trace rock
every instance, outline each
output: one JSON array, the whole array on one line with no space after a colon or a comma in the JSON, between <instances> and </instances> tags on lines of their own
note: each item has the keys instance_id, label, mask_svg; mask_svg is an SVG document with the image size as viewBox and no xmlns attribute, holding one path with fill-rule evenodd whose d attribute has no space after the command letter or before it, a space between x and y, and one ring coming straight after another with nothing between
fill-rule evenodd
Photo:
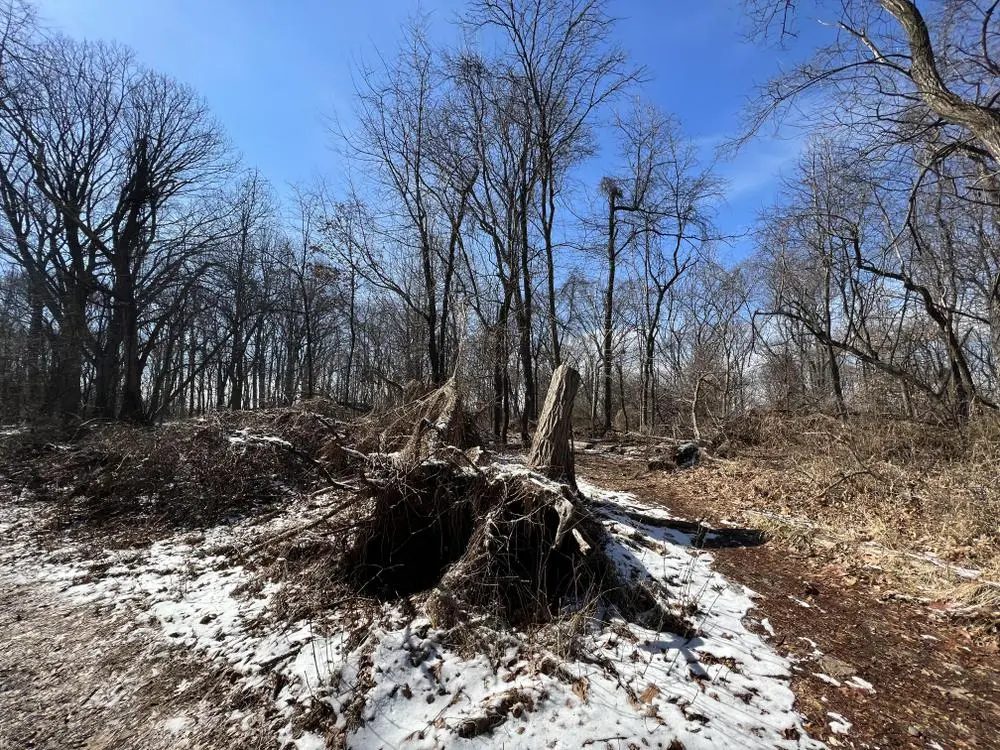
<instances>
[{"instance_id":1,"label":"rock","mask_svg":"<svg viewBox=\"0 0 1000 750\"><path fill-rule=\"evenodd\" d=\"M681 469L694 468L699 464L700 456L700 448L698 444L694 442L688 442L681 445L676 449L675 458L677 467Z\"/></svg>"}]
</instances>

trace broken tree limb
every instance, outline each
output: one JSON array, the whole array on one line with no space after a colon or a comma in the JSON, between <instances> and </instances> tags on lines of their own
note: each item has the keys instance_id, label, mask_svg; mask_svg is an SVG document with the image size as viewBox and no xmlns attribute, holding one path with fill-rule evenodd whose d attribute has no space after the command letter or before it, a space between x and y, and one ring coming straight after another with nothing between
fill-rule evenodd
<instances>
[{"instance_id":1,"label":"broken tree limb","mask_svg":"<svg viewBox=\"0 0 1000 750\"><path fill-rule=\"evenodd\" d=\"M561 365L554 371L529 455L529 467L553 479L576 487L573 454L571 445L573 405L580 383L580 373L567 365Z\"/></svg>"},{"instance_id":2,"label":"broken tree limb","mask_svg":"<svg viewBox=\"0 0 1000 750\"><path fill-rule=\"evenodd\" d=\"M414 462L426 459L445 446L452 446L460 450L470 447L476 442L472 425L465 411L463 402L456 381L452 378L439 388L415 402L420 408L409 439L401 452L403 457Z\"/></svg>"}]
</instances>

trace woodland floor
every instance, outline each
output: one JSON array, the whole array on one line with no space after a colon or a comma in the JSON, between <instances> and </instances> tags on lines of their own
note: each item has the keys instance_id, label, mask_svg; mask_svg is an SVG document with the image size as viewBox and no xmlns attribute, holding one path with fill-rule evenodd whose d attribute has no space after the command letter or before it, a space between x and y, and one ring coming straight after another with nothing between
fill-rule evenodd
<instances>
[{"instance_id":1,"label":"woodland floor","mask_svg":"<svg viewBox=\"0 0 1000 750\"><path fill-rule=\"evenodd\" d=\"M159 628L137 626L134 618L54 597L51 592L8 575L0 576L0 750L66 750L73 748L92 750L195 748L239 748L266 747L260 727L248 727L236 737L227 731L228 715L254 697L232 692L227 672L180 649L172 648L160 637ZM197 741L182 737L192 714L201 717Z\"/></svg>"},{"instance_id":2,"label":"woodland floor","mask_svg":"<svg viewBox=\"0 0 1000 750\"><path fill-rule=\"evenodd\" d=\"M817 544L803 548L772 534L766 543L745 543L753 529L707 536L714 570L758 593L749 622L792 666L792 686L808 735L835 748L1000 748L1000 661L996 638L952 617L933 600L908 594L876 565L847 564L842 549ZM272 748L276 744L275 728L285 720L276 714L273 701L282 685L259 679L251 689L229 665L170 642L175 635L137 605L111 606L99 598L85 604L54 592L80 580L40 583L11 564L29 549L30 509L3 527L5 541L0 546L0 750L31 748ZM577 475L594 485L631 494L644 505L668 507L673 517L706 523L718 530L733 525L734 509L724 493L703 491L724 479L715 460L684 472L648 471L645 456L634 459L590 450L577 453ZM225 590L210 573L211 559L186 578L180 569L163 568L164 555L143 566L126 555L115 557L115 566L143 571L151 592L177 587L181 599L201 595L188 582L206 581L206 598ZM59 546L49 539L49 559L58 559ZM242 545L254 539L256 525L250 525ZM271 515L253 522L265 528ZM100 563L94 570L107 572L110 564ZM3 545L19 537L8 554Z\"/></svg>"},{"instance_id":3,"label":"woodland floor","mask_svg":"<svg viewBox=\"0 0 1000 750\"><path fill-rule=\"evenodd\" d=\"M755 615L769 620L779 652L795 660L792 685L810 734L834 747L873 748L1000 748L1000 660L995 643L979 641L962 625L949 622L929 603L902 596L880 576L852 575L834 555L820 550L797 551L773 540L762 546L713 548L716 570L759 593ZM677 474L646 470L645 462L592 454L577 455L577 473L595 484L633 494L644 503L667 505L675 514L717 526L731 516L731 508L701 496L696 501L686 488L703 483L716 469L710 464ZM844 735L831 732L830 712L841 715L853 725ZM847 683L855 676L871 684L874 692L852 688Z\"/></svg>"}]
</instances>

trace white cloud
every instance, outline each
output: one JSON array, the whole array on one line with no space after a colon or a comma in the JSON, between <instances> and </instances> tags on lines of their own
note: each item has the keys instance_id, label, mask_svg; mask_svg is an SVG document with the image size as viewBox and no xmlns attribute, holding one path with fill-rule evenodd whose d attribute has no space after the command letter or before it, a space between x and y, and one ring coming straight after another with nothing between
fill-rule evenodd
<instances>
[{"instance_id":1,"label":"white cloud","mask_svg":"<svg viewBox=\"0 0 1000 750\"><path fill-rule=\"evenodd\" d=\"M730 202L749 198L765 191L771 192L775 189L782 174L795 163L805 148L807 139L803 136L793 138L756 140L747 145L732 161L719 164L719 173L727 182L726 195Z\"/></svg>"}]
</instances>

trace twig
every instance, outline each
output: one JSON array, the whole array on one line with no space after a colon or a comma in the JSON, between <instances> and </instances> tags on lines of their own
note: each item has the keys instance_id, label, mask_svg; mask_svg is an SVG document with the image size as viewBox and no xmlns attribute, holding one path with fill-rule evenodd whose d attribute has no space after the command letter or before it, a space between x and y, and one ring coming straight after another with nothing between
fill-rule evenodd
<instances>
[{"instance_id":1,"label":"twig","mask_svg":"<svg viewBox=\"0 0 1000 750\"><path fill-rule=\"evenodd\" d=\"M341 450L348 456L363 461L367 462L371 456L361 452L345 446L341 446Z\"/></svg>"},{"instance_id":2,"label":"twig","mask_svg":"<svg viewBox=\"0 0 1000 750\"><path fill-rule=\"evenodd\" d=\"M253 443L259 445L269 445L279 447L308 462L320 471L329 482L333 483L338 482L324 465L304 451L296 447L286 440L266 440L253 435L247 435L247 442Z\"/></svg>"},{"instance_id":3,"label":"twig","mask_svg":"<svg viewBox=\"0 0 1000 750\"><path fill-rule=\"evenodd\" d=\"M751 509L740 509L742 513L761 516L793 525L813 529L819 529L818 525L807 520L785 515Z\"/></svg>"},{"instance_id":4,"label":"twig","mask_svg":"<svg viewBox=\"0 0 1000 750\"><path fill-rule=\"evenodd\" d=\"M354 485L349 484L337 481L332 481L330 486L328 487L321 488L310 493L311 498L325 493L332 489L341 489L355 492L359 492L360 488Z\"/></svg>"},{"instance_id":5,"label":"twig","mask_svg":"<svg viewBox=\"0 0 1000 750\"><path fill-rule=\"evenodd\" d=\"M870 469L863 469L861 470L855 471L843 474L835 481L831 483L820 492L815 495L815 499L824 498L828 492L843 483L858 476L869 475L878 478Z\"/></svg>"},{"instance_id":6,"label":"twig","mask_svg":"<svg viewBox=\"0 0 1000 750\"><path fill-rule=\"evenodd\" d=\"M353 498L340 504L323 515L304 524L284 531L275 536L261 542L248 549L244 554L252 554L266 547L279 542L310 529L328 520L352 505L357 502L357 498Z\"/></svg>"},{"instance_id":7,"label":"twig","mask_svg":"<svg viewBox=\"0 0 1000 750\"><path fill-rule=\"evenodd\" d=\"M262 672L270 670L278 664L298 654L302 648L304 644L302 644L297 647L285 653L279 655L260 663L260 671Z\"/></svg>"}]
</instances>

